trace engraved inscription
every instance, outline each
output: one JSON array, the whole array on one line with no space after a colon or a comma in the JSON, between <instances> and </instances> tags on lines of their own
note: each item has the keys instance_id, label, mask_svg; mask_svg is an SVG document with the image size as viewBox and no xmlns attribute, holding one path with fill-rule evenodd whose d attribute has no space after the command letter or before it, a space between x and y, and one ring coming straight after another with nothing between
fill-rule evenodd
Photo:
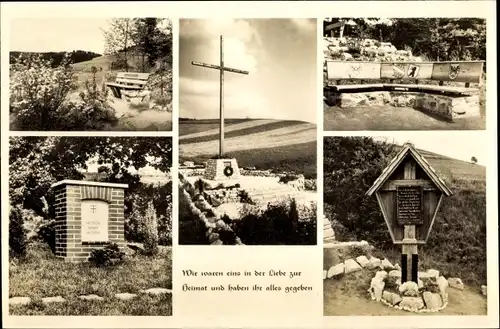
<instances>
[{"instance_id":1,"label":"engraved inscription","mask_svg":"<svg viewBox=\"0 0 500 329\"><path fill-rule=\"evenodd\" d=\"M401 225L418 225L423 224L423 188L420 186L397 186L397 211L398 223Z\"/></svg>"}]
</instances>

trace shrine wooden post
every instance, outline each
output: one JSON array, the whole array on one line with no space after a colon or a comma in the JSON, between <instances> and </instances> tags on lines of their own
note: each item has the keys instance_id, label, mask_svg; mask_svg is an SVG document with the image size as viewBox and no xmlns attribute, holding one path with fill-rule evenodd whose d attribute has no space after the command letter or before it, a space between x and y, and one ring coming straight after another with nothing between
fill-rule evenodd
<instances>
[{"instance_id":1,"label":"shrine wooden post","mask_svg":"<svg viewBox=\"0 0 500 329\"><path fill-rule=\"evenodd\" d=\"M400 151L375 181L366 194L370 196L375 194L394 244L402 245L401 266L401 283L408 281L418 282L418 246L426 243L435 220L437 212L440 206L443 196L451 196L452 192L416 148L411 143L406 143Z\"/></svg>"}]
</instances>

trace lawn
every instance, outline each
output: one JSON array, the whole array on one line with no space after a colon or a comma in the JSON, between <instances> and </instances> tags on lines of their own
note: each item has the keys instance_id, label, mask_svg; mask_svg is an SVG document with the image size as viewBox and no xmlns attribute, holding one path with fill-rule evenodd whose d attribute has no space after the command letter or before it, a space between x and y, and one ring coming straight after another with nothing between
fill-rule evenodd
<instances>
[{"instance_id":1,"label":"lawn","mask_svg":"<svg viewBox=\"0 0 500 329\"><path fill-rule=\"evenodd\" d=\"M190 134L202 132L213 129L219 129L220 124L218 119L189 120L184 119L180 118L179 121L179 136L188 135ZM252 121L256 120L258 119L225 119L224 122L225 128L233 124Z\"/></svg>"},{"instance_id":2,"label":"lawn","mask_svg":"<svg viewBox=\"0 0 500 329\"><path fill-rule=\"evenodd\" d=\"M40 244L34 244L28 248L28 254L25 259L12 262L9 268L9 297L23 296L32 298L32 303L26 306L10 306L10 314L15 315L144 315L167 316L172 315L171 294L152 296L138 292L142 289L157 288L172 288L171 248L162 247L159 255L155 257L148 257L138 254L129 257L124 263L104 268L94 267L88 263L72 264L56 258L48 248ZM66 299L67 303L60 303L42 304L41 297L61 296ZM115 293L133 293L139 295L135 299L124 301L114 298ZM77 296L93 294L106 298L102 301L88 301L80 300Z\"/></svg>"}]
</instances>

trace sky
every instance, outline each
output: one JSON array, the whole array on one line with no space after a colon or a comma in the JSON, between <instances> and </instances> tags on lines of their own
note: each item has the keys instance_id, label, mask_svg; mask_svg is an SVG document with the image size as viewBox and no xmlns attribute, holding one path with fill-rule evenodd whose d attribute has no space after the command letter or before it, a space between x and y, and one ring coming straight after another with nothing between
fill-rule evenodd
<instances>
[{"instance_id":1,"label":"sky","mask_svg":"<svg viewBox=\"0 0 500 329\"><path fill-rule=\"evenodd\" d=\"M225 118L265 118L307 121L316 123L316 63L317 57L316 34L316 21L308 19L225 19L209 20L198 19L194 20L181 20L179 42L179 68L180 116L200 119L219 118L219 71L191 65L191 61L220 65L220 35L224 35L224 66L249 71L249 75L244 75L226 72L224 76L224 108Z\"/></svg>"},{"instance_id":2,"label":"sky","mask_svg":"<svg viewBox=\"0 0 500 329\"><path fill-rule=\"evenodd\" d=\"M104 37L101 28L105 29L108 26L107 19L83 19L79 18L63 19L59 18L43 19L30 18L28 19L16 19L11 21L10 32L10 51L37 52L53 52L78 50L91 51L100 54L104 53Z\"/></svg>"},{"instance_id":3,"label":"sky","mask_svg":"<svg viewBox=\"0 0 500 329\"><path fill-rule=\"evenodd\" d=\"M389 142L393 141L397 144L402 145L406 142L411 142L417 148L436 153L456 159L470 162L472 156L476 157L479 164L484 166L488 164L490 151L485 145L488 145L488 137L483 131L454 131L452 132L407 132L395 134L389 137L375 137L375 139L383 139Z\"/></svg>"}]
</instances>

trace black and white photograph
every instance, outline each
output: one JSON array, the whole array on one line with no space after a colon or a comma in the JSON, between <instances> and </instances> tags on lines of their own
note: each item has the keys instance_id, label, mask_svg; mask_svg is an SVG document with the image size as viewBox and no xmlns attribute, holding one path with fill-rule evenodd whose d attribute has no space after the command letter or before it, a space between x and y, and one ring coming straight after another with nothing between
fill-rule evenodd
<instances>
[{"instance_id":1,"label":"black and white photograph","mask_svg":"<svg viewBox=\"0 0 500 329\"><path fill-rule=\"evenodd\" d=\"M368 130L375 131L398 130L485 130L486 123L486 20L481 18L325 18L323 24L324 131L345 131Z\"/></svg>"},{"instance_id":2,"label":"black and white photograph","mask_svg":"<svg viewBox=\"0 0 500 329\"><path fill-rule=\"evenodd\" d=\"M10 130L15 131L172 131L172 23L169 18L82 18L72 19L66 18L14 19L10 21L10 97L9 112Z\"/></svg>"},{"instance_id":3,"label":"black and white photograph","mask_svg":"<svg viewBox=\"0 0 500 329\"><path fill-rule=\"evenodd\" d=\"M180 23L179 50L179 185L179 244L243 245L316 245L316 201L317 123L316 119L317 25L316 19L182 19Z\"/></svg>"},{"instance_id":4,"label":"black and white photograph","mask_svg":"<svg viewBox=\"0 0 500 329\"><path fill-rule=\"evenodd\" d=\"M324 226L323 259L324 316L390 316L413 315L487 315L486 210L486 164L489 160L488 150L477 146L484 143L484 134L472 132L443 135L424 135L414 132L390 136L324 137Z\"/></svg>"},{"instance_id":5,"label":"black and white photograph","mask_svg":"<svg viewBox=\"0 0 500 329\"><path fill-rule=\"evenodd\" d=\"M8 277L9 315L20 316L172 316L172 141L171 137L10 137L9 158L9 264Z\"/></svg>"}]
</instances>

